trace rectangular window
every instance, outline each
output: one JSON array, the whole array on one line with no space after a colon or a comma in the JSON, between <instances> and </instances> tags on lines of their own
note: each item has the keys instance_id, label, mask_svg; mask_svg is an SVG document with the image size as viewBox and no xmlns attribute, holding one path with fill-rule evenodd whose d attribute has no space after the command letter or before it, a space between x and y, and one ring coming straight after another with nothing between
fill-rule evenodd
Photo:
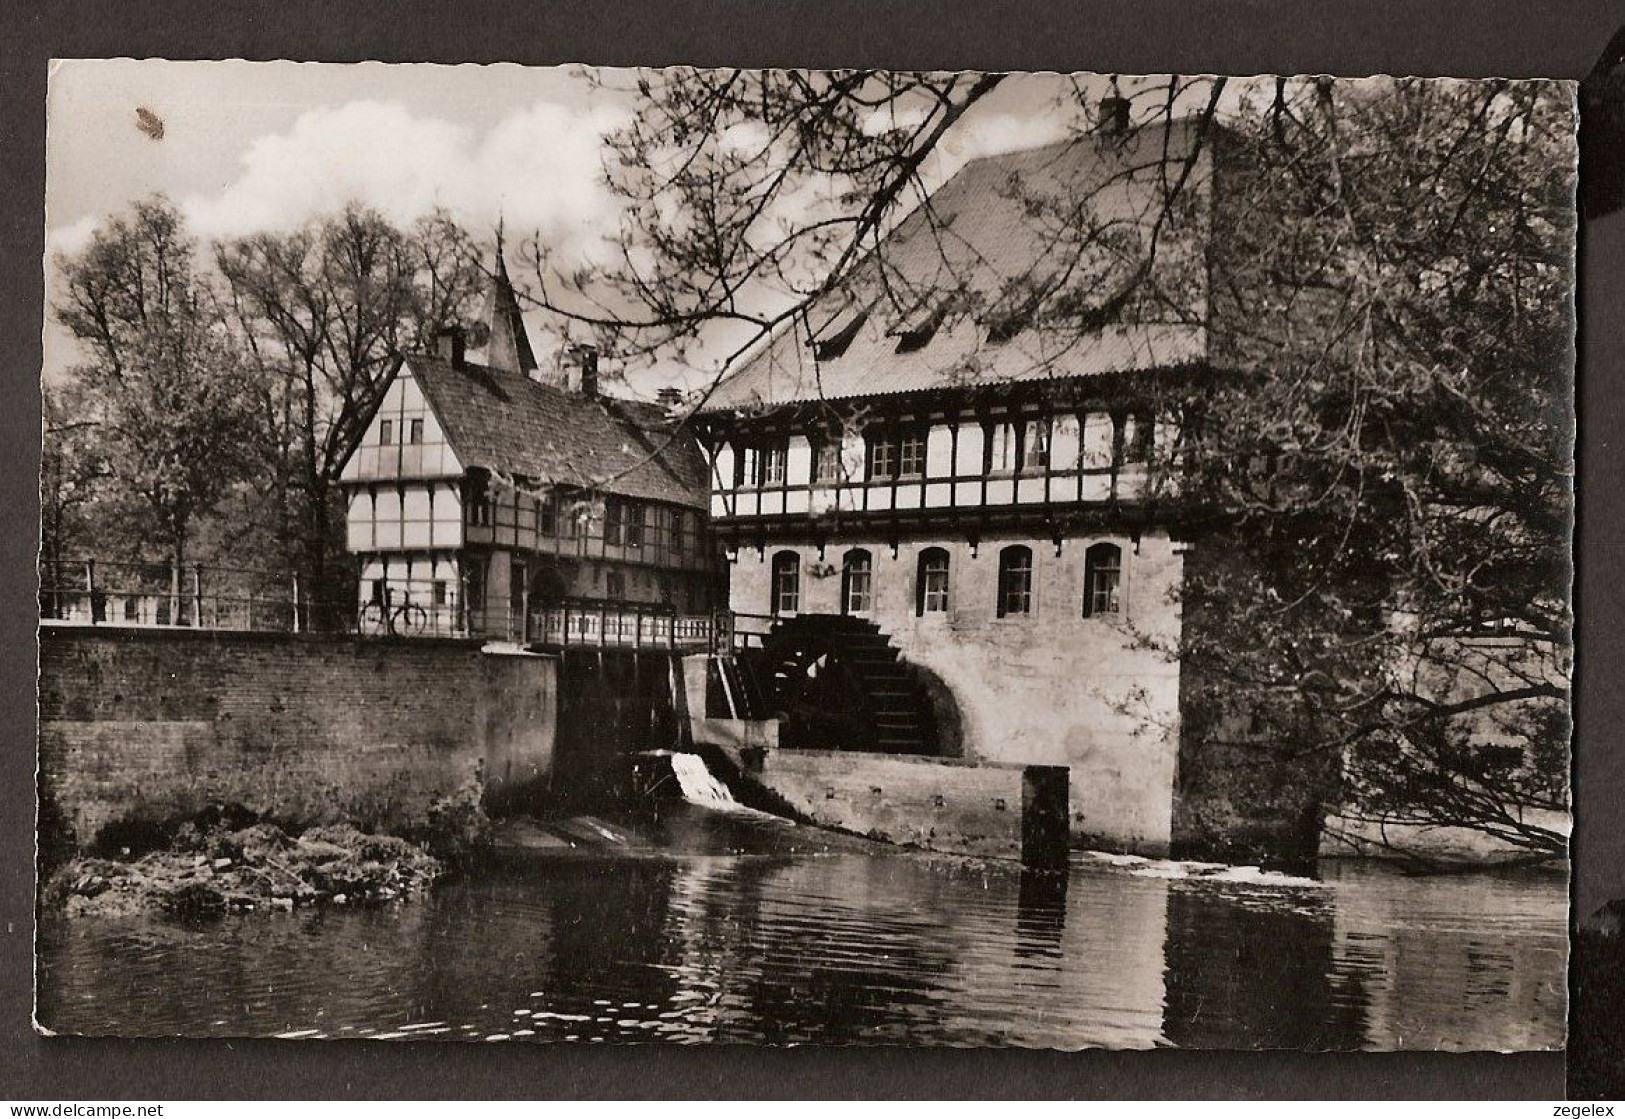
<instances>
[{"instance_id":1,"label":"rectangular window","mask_svg":"<svg viewBox=\"0 0 1625 1119\"><path fill-rule=\"evenodd\" d=\"M840 443L832 439L818 443L815 453L814 479L817 484L832 484L838 482L840 475Z\"/></svg>"},{"instance_id":2,"label":"rectangular window","mask_svg":"<svg viewBox=\"0 0 1625 1119\"><path fill-rule=\"evenodd\" d=\"M483 629L484 622L486 579L486 568L484 559L470 559L466 566L464 602L468 617L468 624L475 629Z\"/></svg>"},{"instance_id":3,"label":"rectangular window","mask_svg":"<svg viewBox=\"0 0 1625 1119\"><path fill-rule=\"evenodd\" d=\"M889 479L897 473L899 448L897 440L889 435L872 435L869 440L868 475L871 480Z\"/></svg>"},{"instance_id":4,"label":"rectangular window","mask_svg":"<svg viewBox=\"0 0 1625 1119\"><path fill-rule=\"evenodd\" d=\"M1032 603L1032 550L1019 544L1002 549L999 561L999 590L998 613L1000 617L1031 613Z\"/></svg>"},{"instance_id":5,"label":"rectangular window","mask_svg":"<svg viewBox=\"0 0 1625 1119\"><path fill-rule=\"evenodd\" d=\"M629 548L640 548L644 545L645 531L645 508L642 504L628 502L623 507L623 533L624 545Z\"/></svg>"},{"instance_id":6,"label":"rectangular window","mask_svg":"<svg viewBox=\"0 0 1625 1119\"><path fill-rule=\"evenodd\" d=\"M604 507L604 526L603 539L605 544L617 546L621 545L623 541L623 510L619 501L614 499L606 499Z\"/></svg>"},{"instance_id":7,"label":"rectangular window","mask_svg":"<svg viewBox=\"0 0 1625 1119\"><path fill-rule=\"evenodd\" d=\"M866 550L854 549L845 556L843 567L843 612L850 614L864 613L870 611L872 596L872 563L870 554Z\"/></svg>"},{"instance_id":8,"label":"rectangular window","mask_svg":"<svg viewBox=\"0 0 1625 1119\"><path fill-rule=\"evenodd\" d=\"M674 555L680 554L684 548L685 520L684 510L676 509L671 512L670 530L668 543L670 552Z\"/></svg>"},{"instance_id":9,"label":"rectangular window","mask_svg":"<svg viewBox=\"0 0 1625 1119\"><path fill-rule=\"evenodd\" d=\"M1048 420L1040 420L1026 424L1023 454L1023 469L1042 471L1048 467L1050 456L1050 433Z\"/></svg>"},{"instance_id":10,"label":"rectangular window","mask_svg":"<svg viewBox=\"0 0 1625 1119\"><path fill-rule=\"evenodd\" d=\"M1120 414L1113 417L1117 462L1121 464L1147 462L1150 456L1153 423L1150 415L1145 413L1133 413L1125 415Z\"/></svg>"},{"instance_id":11,"label":"rectangular window","mask_svg":"<svg viewBox=\"0 0 1625 1119\"><path fill-rule=\"evenodd\" d=\"M492 524L494 501L489 493L487 483L483 477L469 478L466 486L468 517L468 523L472 526L488 526Z\"/></svg>"},{"instance_id":12,"label":"rectangular window","mask_svg":"<svg viewBox=\"0 0 1625 1119\"><path fill-rule=\"evenodd\" d=\"M558 505L556 493L550 492L537 499L537 515L539 532L544 535L555 535L557 531L558 515Z\"/></svg>"},{"instance_id":13,"label":"rectangular window","mask_svg":"<svg viewBox=\"0 0 1625 1119\"><path fill-rule=\"evenodd\" d=\"M447 583L443 580L435 580L432 585L432 602L435 607L444 607L447 603Z\"/></svg>"},{"instance_id":14,"label":"rectangular window","mask_svg":"<svg viewBox=\"0 0 1625 1119\"><path fill-rule=\"evenodd\" d=\"M922 553L920 560L918 612L922 615L930 613L946 613L948 609L949 587L949 555L943 548L931 548Z\"/></svg>"},{"instance_id":15,"label":"rectangular window","mask_svg":"<svg viewBox=\"0 0 1625 1119\"><path fill-rule=\"evenodd\" d=\"M424 422L422 418L414 418L410 420L409 433L409 442L412 444L421 444L423 441L424 427Z\"/></svg>"},{"instance_id":16,"label":"rectangular window","mask_svg":"<svg viewBox=\"0 0 1625 1119\"><path fill-rule=\"evenodd\" d=\"M1009 423L994 423L987 428L984 452L984 472L989 474L1012 473L1020 468L1020 442L1016 427Z\"/></svg>"},{"instance_id":17,"label":"rectangular window","mask_svg":"<svg viewBox=\"0 0 1625 1119\"><path fill-rule=\"evenodd\" d=\"M1122 568L1122 552L1118 546L1101 542L1089 548L1085 555L1085 575L1084 616L1114 615L1120 613L1120 592Z\"/></svg>"},{"instance_id":18,"label":"rectangular window","mask_svg":"<svg viewBox=\"0 0 1625 1119\"><path fill-rule=\"evenodd\" d=\"M510 566L509 607L510 631L515 624L522 628L526 609L528 582L528 574L524 561L514 560Z\"/></svg>"},{"instance_id":19,"label":"rectangular window","mask_svg":"<svg viewBox=\"0 0 1625 1119\"><path fill-rule=\"evenodd\" d=\"M736 462L736 486L753 485L759 485L760 465L760 450L753 446L748 446L741 449Z\"/></svg>"},{"instance_id":20,"label":"rectangular window","mask_svg":"<svg viewBox=\"0 0 1625 1119\"><path fill-rule=\"evenodd\" d=\"M606 595L611 599L623 601L626 597L626 581L624 573L617 571L610 571L606 578Z\"/></svg>"},{"instance_id":21,"label":"rectangular window","mask_svg":"<svg viewBox=\"0 0 1625 1119\"><path fill-rule=\"evenodd\" d=\"M393 421L387 419L380 421L380 445L391 445L394 440L394 428Z\"/></svg>"},{"instance_id":22,"label":"rectangular window","mask_svg":"<svg viewBox=\"0 0 1625 1119\"><path fill-rule=\"evenodd\" d=\"M764 487L784 485L786 476L787 452L787 444L782 442L765 446L761 451L759 484Z\"/></svg>"},{"instance_id":23,"label":"rectangular window","mask_svg":"<svg viewBox=\"0 0 1625 1119\"><path fill-rule=\"evenodd\" d=\"M918 476L924 474L926 458L926 440L923 434L916 432L903 435L899 442L899 473L903 476Z\"/></svg>"},{"instance_id":24,"label":"rectangular window","mask_svg":"<svg viewBox=\"0 0 1625 1119\"><path fill-rule=\"evenodd\" d=\"M782 552L775 555L772 564L771 612L775 615L792 614L799 610L799 556L793 552Z\"/></svg>"}]
</instances>

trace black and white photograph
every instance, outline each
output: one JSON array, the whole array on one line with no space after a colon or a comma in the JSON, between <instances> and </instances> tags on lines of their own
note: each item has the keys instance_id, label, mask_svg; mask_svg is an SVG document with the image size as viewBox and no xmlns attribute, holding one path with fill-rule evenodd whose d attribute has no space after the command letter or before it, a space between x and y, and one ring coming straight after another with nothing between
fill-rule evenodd
<instances>
[{"instance_id":1,"label":"black and white photograph","mask_svg":"<svg viewBox=\"0 0 1625 1119\"><path fill-rule=\"evenodd\" d=\"M83 59L51 64L47 124L40 506L37 1031L56 1036L544 1043L1487 1052L1559 1051L1567 1035L1579 86L1570 80Z\"/></svg>"}]
</instances>

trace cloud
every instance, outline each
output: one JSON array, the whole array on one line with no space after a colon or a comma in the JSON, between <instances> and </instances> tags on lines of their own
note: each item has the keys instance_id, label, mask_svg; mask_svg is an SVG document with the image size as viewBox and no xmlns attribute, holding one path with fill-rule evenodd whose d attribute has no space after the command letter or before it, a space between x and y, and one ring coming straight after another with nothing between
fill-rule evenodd
<instances>
[{"instance_id":1,"label":"cloud","mask_svg":"<svg viewBox=\"0 0 1625 1119\"><path fill-rule=\"evenodd\" d=\"M101 215L86 215L71 223L63 226L49 227L46 232L47 257L57 253L72 255L79 253L88 246L103 220Z\"/></svg>"},{"instance_id":2,"label":"cloud","mask_svg":"<svg viewBox=\"0 0 1625 1119\"><path fill-rule=\"evenodd\" d=\"M898 131L912 133L930 117L930 110L923 104L900 105L894 100L881 107L874 109L860 122L861 131L868 136L878 136L888 132Z\"/></svg>"},{"instance_id":3,"label":"cloud","mask_svg":"<svg viewBox=\"0 0 1625 1119\"><path fill-rule=\"evenodd\" d=\"M967 116L959 126L944 136L936 154L940 174L947 177L971 160L981 157L1029 149L1056 142L1076 133L1081 123L1073 114L1050 112L1033 114L994 113Z\"/></svg>"},{"instance_id":4,"label":"cloud","mask_svg":"<svg viewBox=\"0 0 1625 1119\"><path fill-rule=\"evenodd\" d=\"M544 100L504 117L481 136L469 127L414 113L399 103L364 100L305 111L286 132L260 137L242 155L239 175L218 193L188 195L179 203L199 235L215 239L290 229L353 200L373 206L396 222L409 222L440 205L477 234L493 227L500 213L515 239L534 233L564 258L587 259L599 238L614 230L620 207L602 182L603 137L626 120L625 110L606 107L572 107Z\"/></svg>"}]
</instances>

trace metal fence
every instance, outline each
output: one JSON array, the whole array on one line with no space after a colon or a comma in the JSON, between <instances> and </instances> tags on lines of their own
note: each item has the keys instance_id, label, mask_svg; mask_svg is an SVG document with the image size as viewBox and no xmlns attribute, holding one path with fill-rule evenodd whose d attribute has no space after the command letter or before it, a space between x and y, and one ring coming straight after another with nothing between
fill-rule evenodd
<instances>
[{"instance_id":1,"label":"metal fence","mask_svg":"<svg viewBox=\"0 0 1625 1119\"><path fill-rule=\"evenodd\" d=\"M354 633L369 636L486 638L531 645L673 650L727 650L735 639L731 617L726 611L685 615L663 605L604 600L572 599L541 609L470 609L453 602L419 602L408 593L390 588L379 601L323 599L310 594L297 575L234 567L115 562L90 559L49 562L40 566L40 620L60 624L271 632Z\"/></svg>"},{"instance_id":2,"label":"metal fence","mask_svg":"<svg viewBox=\"0 0 1625 1119\"><path fill-rule=\"evenodd\" d=\"M337 603L321 602L306 593L297 576L245 568L74 559L43 563L40 572L40 619L73 624L290 632L335 625L342 629L347 616L353 625L354 608L336 609Z\"/></svg>"}]
</instances>

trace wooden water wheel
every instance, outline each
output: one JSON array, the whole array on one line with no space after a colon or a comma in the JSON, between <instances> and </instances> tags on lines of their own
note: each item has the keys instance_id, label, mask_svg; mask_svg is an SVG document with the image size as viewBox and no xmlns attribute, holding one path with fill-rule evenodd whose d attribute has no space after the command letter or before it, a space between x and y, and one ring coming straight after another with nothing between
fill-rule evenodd
<instances>
[{"instance_id":1,"label":"wooden water wheel","mask_svg":"<svg viewBox=\"0 0 1625 1119\"><path fill-rule=\"evenodd\" d=\"M765 639L753 666L770 715L780 719L780 744L793 748L862 750L930 755L937 750L930 701L914 674L876 624L863 618L841 615L805 614L778 623Z\"/></svg>"}]
</instances>

